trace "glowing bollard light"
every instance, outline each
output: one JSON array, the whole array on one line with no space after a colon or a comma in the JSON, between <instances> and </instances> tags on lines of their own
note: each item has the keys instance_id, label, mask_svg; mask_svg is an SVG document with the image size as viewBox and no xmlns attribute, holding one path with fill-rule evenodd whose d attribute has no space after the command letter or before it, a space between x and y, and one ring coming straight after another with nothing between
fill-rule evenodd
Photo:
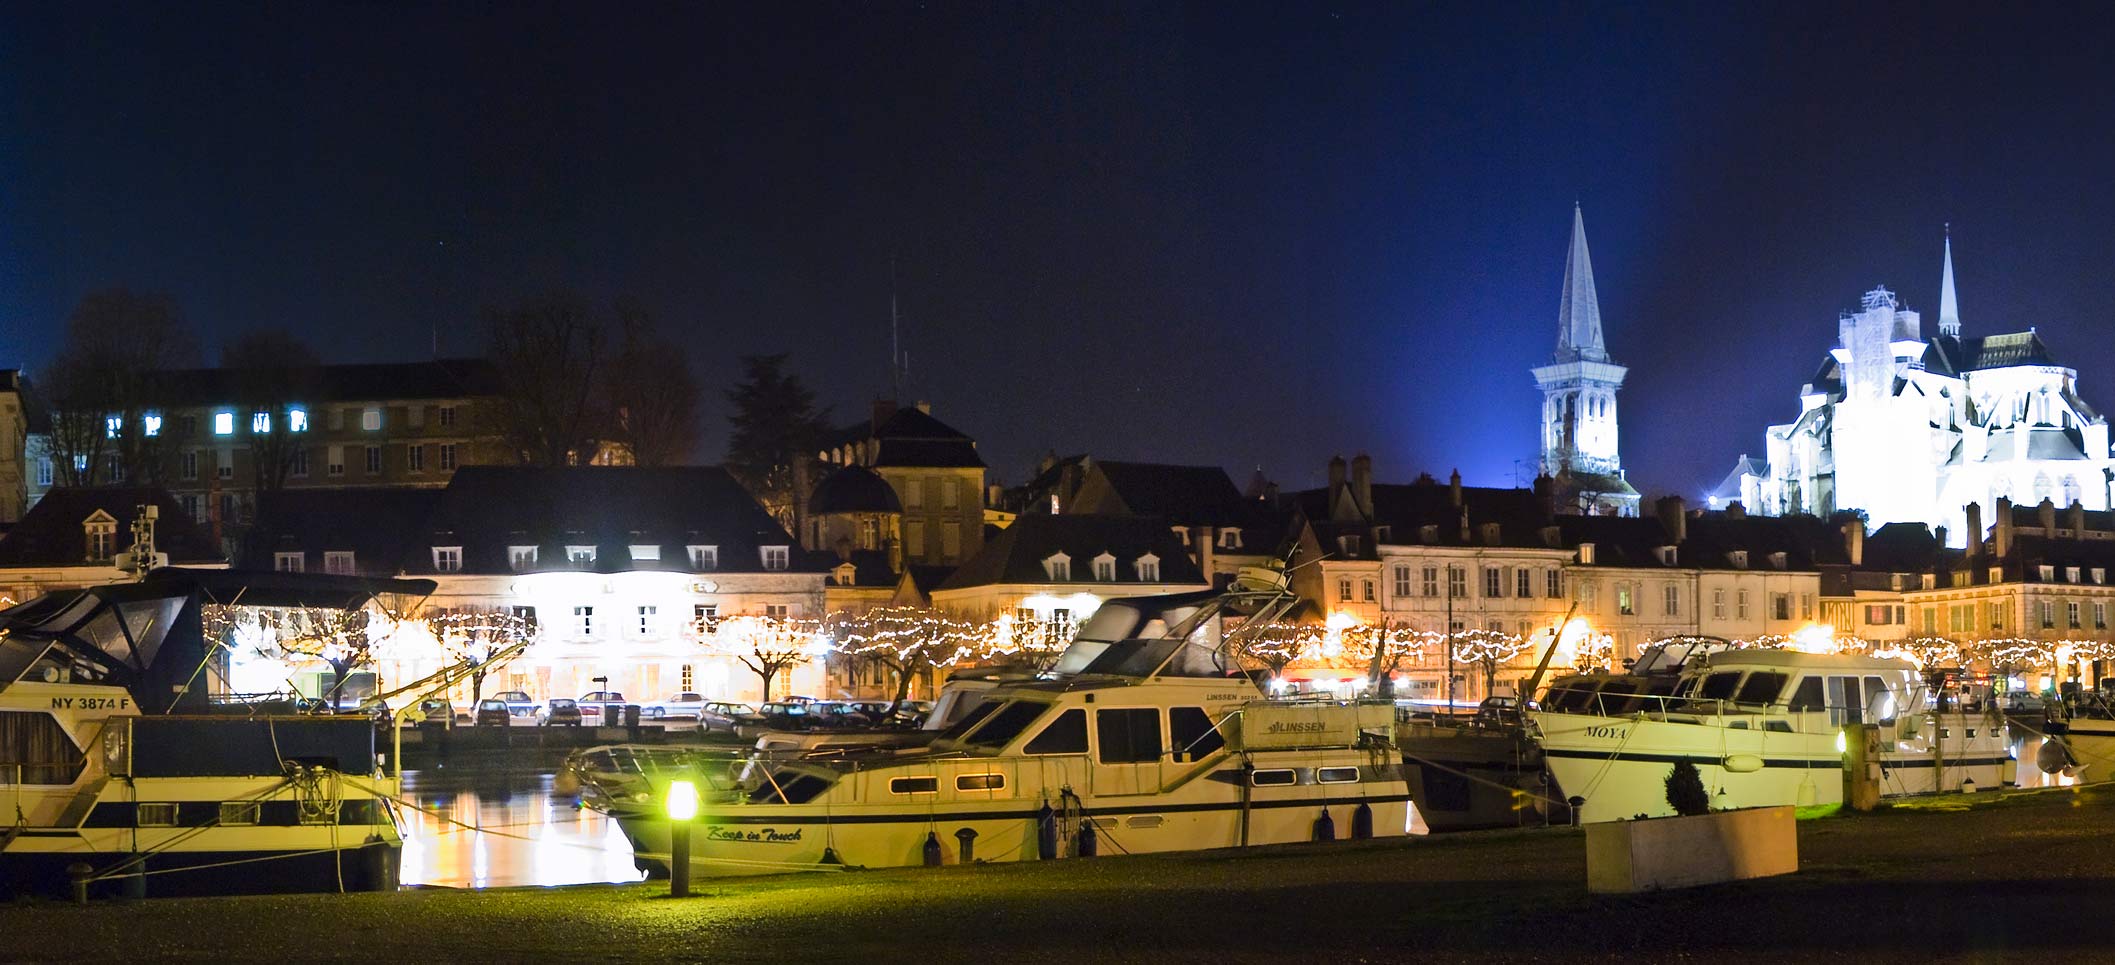
<instances>
[{"instance_id":1,"label":"glowing bollard light","mask_svg":"<svg viewBox=\"0 0 2115 965\"><path fill-rule=\"evenodd\" d=\"M690 863L690 837L691 823L698 813L699 797L695 784L686 780L677 780L670 783L665 809L670 822L670 896L676 898L687 897L689 893Z\"/></svg>"}]
</instances>

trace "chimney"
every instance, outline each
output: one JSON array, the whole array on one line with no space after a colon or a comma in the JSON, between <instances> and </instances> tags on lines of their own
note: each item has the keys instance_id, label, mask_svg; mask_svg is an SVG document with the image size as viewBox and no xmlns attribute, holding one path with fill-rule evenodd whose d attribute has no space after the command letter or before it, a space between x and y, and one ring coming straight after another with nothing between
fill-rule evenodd
<instances>
[{"instance_id":1,"label":"chimney","mask_svg":"<svg viewBox=\"0 0 2115 965\"><path fill-rule=\"evenodd\" d=\"M1950 532L1946 526L1940 525L1933 528L1932 533L1934 540L1939 547L1943 547L1947 545L1947 539Z\"/></svg>"},{"instance_id":2,"label":"chimney","mask_svg":"<svg viewBox=\"0 0 2115 965\"><path fill-rule=\"evenodd\" d=\"M1965 506L1966 548L1968 557L1973 558L1981 555L1984 547L1985 531L1982 522L1982 511L1979 503L1970 503Z\"/></svg>"},{"instance_id":3,"label":"chimney","mask_svg":"<svg viewBox=\"0 0 2115 965\"><path fill-rule=\"evenodd\" d=\"M1460 510L1459 525L1459 538L1461 543L1466 545L1472 541L1469 513L1464 505Z\"/></svg>"},{"instance_id":4,"label":"chimney","mask_svg":"<svg viewBox=\"0 0 2115 965\"><path fill-rule=\"evenodd\" d=\"M2050 498L2044 497L2037 506L2037 515L2039 525L2045 538L2053 538L2056 534L2056 507Z\"/></svg>"},{"instance_id":5,"label":"chimney","mask_svg":"<svg viewBox=\"0 0 2115 965\"><path fill-rule=\"evenodd\" d=\"M1450 475L1450 493L1452 505L1459 507L1463 505L1461 478L1457 468Z\"/></svg>"},{"instance_id":6,"label":"chimney","mask_svg":"<svg viewBox=\"0 0 2115 965\"><path fill-rule=\"evenodd\" d=\"M1862 566L1863 550L1866 534L1863 522L1854 517L1846 520L1842 527L1849 562L1853 567Z\"/></svg>"},{"instance_id":7,"label":"chimney","mask_svg":"<svg viewBox=\"0 0 2115 965\"><path fill-rule=\"evenodd\" d=\"M1724 511L1726 519L1745 519L1745 507L1741 501L1736 500L1728 503Z\"/></svg>"},{"instance_id":8,"label":"chimney","mask_svg":"<svg viewBox=\"0 0 2115 965\"><path fill-rule=\"evenodd\" d=\"M1686 504L1684 498L1678 495L1671 495L1662 498L1656 502L1657 514L1672 544L1679 545L1686 540Z\"/></svg>"},{"instance_id":9,"label":"chimney","mask_svg":"<svg viewBox=\"0 0 2115 965\"><path fill-rule=\"evenodd\" d=\"M1339 455L1333 455L1328 464L1328 484L1330 492L1330 498L1334 499L1336 492L1344 485L1346 478L1346 461Z\"/></svg>"},{"instance_id":10,"label":"chimney","mask_svg":"<svg viewBox=\"0 0 2115 965\"><path fill-rule=\"evenodd\" d=\"M2000 558L2008 558L2011 553L2014 530L2014 518L2013 505L2009 497L1997 497L1993 533L1993 553Z\"/></svg>"},{"instance_id":11,"label":"chimney","mask_svg":"<svg viewBox=\"0 0 2115 965\"><path fill-rule=\"evenodd\" d=\"M931 415L931 402L924 400L920 400L915 403L915 408L924 415Z\"/></svg>"},{"instance_id":12,"label":"chimney","mask_svg":"<svg viewBox=\"0 0 2115 965\"><path fill-rule=\"evenodd\" d=\"M1373 514L1371 468L1371 458L1362 452L1354 457L1351 463L1351 483L1354 495L1362 511L1369 516Z\"/></svg>"},{"instance_id":13,"label":"chimney","mask_svg":"<svg viewBox=\"0 0 2115 965\"><path fill-rule=\"evenodd\" d=\"M2080 501L2074 500L2067 509L2069 527L2072 531L2072 538L2083 540L2086 536L2086 513L2085 509Z\"/></svg>"}]
</instances>

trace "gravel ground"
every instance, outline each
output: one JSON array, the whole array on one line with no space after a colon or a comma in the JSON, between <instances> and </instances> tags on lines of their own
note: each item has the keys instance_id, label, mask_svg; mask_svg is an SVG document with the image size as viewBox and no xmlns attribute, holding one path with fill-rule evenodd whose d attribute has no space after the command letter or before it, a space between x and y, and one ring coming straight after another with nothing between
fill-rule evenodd
<instances>
[{"instance_id":1,"label":"gravel ground","mask_svg":"<svg viewBox=\"0 0 2115 965\"><path fill-rule=\"evenodd\" d=\"M0 906L0 961L653 961L890 963L904 961L1141 961L1788 960L1847 955L1857 962L2108 955L2103 914L2115 914L2115 788L1930 799L1869 814L1801 821L1802 872L1795 876L1645 896L1588 897L1581 834L1565 829L1068 862L704 880L692 900L669 900L664 883L622 887L169 900L75 906L29 903Z\"/></svg>"}]
</instances>

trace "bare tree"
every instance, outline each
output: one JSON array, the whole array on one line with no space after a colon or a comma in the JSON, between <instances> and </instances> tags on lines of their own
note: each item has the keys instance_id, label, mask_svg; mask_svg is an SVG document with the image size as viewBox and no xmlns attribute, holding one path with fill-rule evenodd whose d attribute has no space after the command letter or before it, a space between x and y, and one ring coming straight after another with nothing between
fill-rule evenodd
<instances>
[{"instance_id":1,"label":"bare tree","mask_svg":"<svg viewBox=\"0 0 2115 965\"><path fill-rule=\"evenodd\" d=\"M313 400L322 386L322 364L313 351L285 330L258 330L240 336L222 349L221 365L231 373L239 419L247 423L254 491L259 496L284 488L302 440L291 423L290 410L298 404Z\"/></svg>"},{"instance_id":2,"label":"bare tree","mask_svg":"<svg viewBox=\"0 0 2115 965\"><path fill-rule=\"evenodd\" d=\"M812 627L794 621L763 617L735 617L723 619L701 618L692 625L692 638L711 653L731 657L760 678L764 702L770 702L773 681L781 671L810 662L823 650L821 639Z\"/></svg>"},{"instance_id":3,"label":"bare tree","mask_svg":"<svg viewBox=\"0 0 2115 965\"><path fill-rule=\"evenodd\" d=\"M592 461L607 424L598 391L607 361L607 332L578 295L554 293L507 310L487 310L485 317L489 356L499 377L501 395L485 415L491 426L522 465L561 466Z\"/></svg>"},{"instance_id":4,"label":"bare tree","mask_svg":"<svg viewBox=\"0 0 2115 965\"><path fill-rule=\"evenodd\" d=\"M165 456L158 424L163 408L161 372L196 363L195 349L174 301L165 295L136 293L118 288L89 293L69 315L65 340L46 375L39 380L40 403L49 411L53 428L38 454L52 460L56 483L73 486L153 483L161 479Z\"/></svg>"},{"instance_id":5,"label":"bare tree","mask_svg":"<svg viewBox=\"0 0 2115 965\"><path fill-rule=\"evenodd\" d=\"M645 311L634 303L620 302L617 311L621 339L611 364L604 369L603 400L610 417L609 436L638 466L663 466L677 463L688 456L697 440L699 388L689 364L688 355L681 346L657 333Z\"/></svg>"}]
</instances>

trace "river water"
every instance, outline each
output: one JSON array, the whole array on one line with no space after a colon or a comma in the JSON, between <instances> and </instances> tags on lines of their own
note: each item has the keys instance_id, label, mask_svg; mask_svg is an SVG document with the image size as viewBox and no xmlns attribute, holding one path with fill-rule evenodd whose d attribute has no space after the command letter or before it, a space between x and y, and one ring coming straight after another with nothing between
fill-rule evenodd
<instances>
[{"instance_id":1,"label":"river water","mask_svg":"<svg viewBox=\"0 0 2115 965\"><path fill-rule=\"evenodd\" d=\"M404 809L407 824L402 851L401 881L405 884L465 888L562 885L640 881L644 877L632 864L632 850L617 825L595 810L578 807L575 796L554 791L554 776L550 773L405 771L405 796L419 807Z\"/></svg>"}]
</instances>

